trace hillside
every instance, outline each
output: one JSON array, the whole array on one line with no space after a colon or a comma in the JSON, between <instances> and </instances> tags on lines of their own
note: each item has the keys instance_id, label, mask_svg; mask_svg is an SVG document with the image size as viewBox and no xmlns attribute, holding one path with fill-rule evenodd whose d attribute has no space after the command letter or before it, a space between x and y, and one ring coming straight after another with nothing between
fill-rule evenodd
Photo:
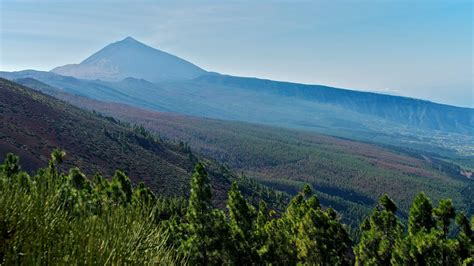
<instances>
[{"instance_id":1,"label":"hillside","mask_svg":"<svg viewBox=\"0 0 474 266\"><path fill-rule=\"evenodd\" d=\"M281 96L274 93L263 92L253 89L241 89L217 84L213 85L203 81L167 82L155 84L145 80L130 78L117 82L94 81L62 76L49 72L28 70L16 72L0 72L0 76L12 80L27 78L34 78L65 93L83 96L102 101L122 103L145 109L221 119L252 122L317 132L352 139L382 144L386 144L432 151L450 156L474 156L474 136L437 130L430 130L391 121L370 115L358 113L332 104L324 104L291 96ZM437 105L432 103L426 104Z\"/></svg>"},{"instance_id":2,"label":"hillside","mask_svg":"<svg viewBox=\"0 0 474 266\"><path fill-rule=\"evenodd\" d=\"M256 209L244 198L236 183L232 183L226 203L228 213L211 204L212 191L206 169L201 163L197 164L192 176L189 200L158 196L144 186L132 186L129 177L118 171L110 182L98 175L88 180L77 167L66 173L60 170L63 153L54 152L48 166L40 171L33 177L22 171L17 155L9 154L0 168L0 261L4 264L75 264L100 265L109 264L156 265L281 265L349 265L358 264L390 265L437 265L441 262L447 265L468 265L472 262L474 241L473 228L467 216L457 210L451 199L442 199L437 207L432 205L431 200L423 193L418 193L411 205L411 209L428 211L410 211L408 228L402 224L397 214L397 204L386 194L381 196L375 208L359 227L360 239L351 239L347 226L341 222L336 212L330 208L322 208L319 199L307 185L293 197L285 209L276 217L262 200Z\"/></svg>"},{"instance_id":3,"label":"hillside","mask_svg":"<svg viewBox=\"0 0 474 266\"><path fill-rule=\"evenodd\" d=\"M121 103L156 111L177 113L181 114L219 119L243 121L317 132L351 139L413 148L451 155L474 156L474 142L472 116L472 110L437 104L413 99L315 86L236 78L242 85L234 86L231 82L221 81L235 78L214 76L214 78L204 77L190 81L152 83L144 79L129 78L116 82L80 79L58 75L52 72L31 71L0 72L0 76L9 79L34 78L48 85L58 88L63 92L83 96L102 101ZM319 91L322 93L326 102L311 94ZM286 93L293 90L296 95L281 95L282 91ZM448 127L437 126L438 122L444 125L453 125ZM379 100L385 104L378 104ZM304 97L298 94L309 95Z\"/></svg>"},{"instance_id":4,"label":"hillside","mask_svg":"<svg viewBox=\"0 0 474 266\"><path fill-rule=\"evenodd\" d=\"M435 200L445 197L453 198L457 205L471 213L474 213L474 203L469 195L473 190L474 182L461 175L459 166L448 163L429 153L390 150L373 145L313 133L239 122L234 122L154 112L135 108L121 104L101 102L78 96L63 93L56 96L83 108L100 112L134 124L140 124L159 133L162 138L185 141L190 144L193 151L215 159L265 184L292 194L299 190L304 183L310 183L316 190L323 205L333 207L341 213L345 222L353 224L370 211L378 196L386 192L393 196L401 208L401 216L406 217L409 204L417 191L425 191ZM31 79L18 81L39 89L48 86ZM49 86L48 90L60 91Z\"/></svg>"},{"instance_id":5,"label":"hillside","mask_svg":"<svg viewBox=\"0 0 474 266\"><path fill-rule=\"evenodd\" d=\"M169 80L191 79L207 73L204 70L180 58L148 46L130 37L128 37L120 41L110 44L86 59L79 64L72 64L54 68L52 72L63 75L92 80L98 79L112 81L118 81L130 77L145 79L153 82Z\"/></svg>"},{"instance_id":6,"label":"hillside","mask_svg":"<svg viewBox=\"0 0 474 266\"><path fill-rule=\"evenodd\" d=\"M230 166L234 169L254 178L271 187L294 194L307 182L313 186L324 205L333 207L349 220L358 219L368 212L381 194L388 193L396 200L400 207L402 216L406 217L409 204L417 192L425 191L435 200L445 197L453 198L457 205L470 212L474 213L474 202L470 196L474 189L474 182L459 174L459 166L446 164L433 158L423 157L423 155L413 156L388 150L372 145L317 134L238 122L231 122L136 110L123 107L100 105L93 108L122 120L143 125L148 128L157 132L163 137L187 141L193 149Z\"/></svg>"},{"instance_id":7,"label":"hillside","mask_svg":"<svg viewBox=\"0 0 474 266\"><path fill-rule=\"evenodd\" d=\"M315 85L308 85L251 78L237 77L207 72L186 61L148 46L128 36L123 40L108 45L79 64L53 68L52 73L84 79L118 82L113 84L100 84L128 95L129 100L118 97L112 101L150 108L160 111L165 110L192 115L196 113L208 117L263 123L284 125L290 127L322 128L335 129L340 128L363 131L379 131L388 126L392 129L401 128L412 131L418 128L474 136L474 109L443 105L417 99ZM143 90L150 92L144 96ZM137 98L142 102L133 102ZM121 81L130 78L126 83ZM49 84L61 88L57 84ZM361 134L355 131L354 135ZM98 100L106 100L99 97Z\"/></svg>"},{"instance_id":8,"label":"hillside","mask_svg":"<svg viewBox=\"0 0 474 266\"><path fill-rule=\"evenodd\" d=\"M99 116L91 112L82 110L67 103L15 83L0 78L0 161L9 151L21 156L23 168L29 171L45 165L50 157L50 153L56 148L64 149L66 155L64 167L79 166L89 177L99 171L106 177L111 177L118 168L129 175L135 184L142 181L160 195L187 195L189 188L189 179L197 159L186 147L160 140L142 129L126 127L113 119ZM204 158L199 158L207 162L216 195L215 200L219 203L224 202L225 192L230 183L231 175L227 172L222 172L219 166L211 161ZM252 189L243 187L247 194L252 194Z\"/></svg>"},{"instance_id":9,"label":"hillside","mask_svg":"<svg viewBox=\"0 0 474 266\"><path fill-rule=\"evenodd\" d=\"M196 78L196 82L203 82L204 84L225 86L236 89L243 89L276 95L301 99L318 102L318 103L335 105L356 112L382 118L394 122L417 127L450 132L472 135L474 134L474 109L470 108L464 108L440 104L422 100L404 97L365 92L330 87L317 85L309 85L286 82L282 82L252 78L235 77L224 75L207 75Z\"/></svg>"}]
</instances>

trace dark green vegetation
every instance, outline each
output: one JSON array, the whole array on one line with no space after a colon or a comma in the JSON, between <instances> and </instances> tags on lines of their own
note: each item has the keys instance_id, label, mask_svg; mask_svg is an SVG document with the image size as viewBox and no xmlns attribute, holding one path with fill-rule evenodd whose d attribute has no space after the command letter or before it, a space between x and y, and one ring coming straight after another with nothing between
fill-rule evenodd
<instances>
[{"instance_id":1,"label":"dark green vegetation","mask_svg":"<svg viewBox=\"0 0 474 266\"><path fill-rule=\"evenodd\" d=\"M434 208L429 198L422 192L416 196L410 208L408 228L408 234L395 214L397 207L389 197L385 195L380 198L379 203L370 216L366 218L360 227L361 233L360 241L354 248L357 265L472 265L474 261L474 215L469 221L463 212L457 214L451 200L445 199L440 201L438 207ZM452 225L454 218L459 228L456 236L450 238Z\"/></svg>"},{"instance_id":2,"label":"dark green vegetation","mask_svg":"<svg viewBox=\"0 0 474 266\"><path fill-rule=\"evenodd\" d=\"M34 170L48 161L50 151L60 147L72 155L66 163L67 166L76 165L82 168L87 165L87 174L93 174L98 171L102 172L109 177L116 169L121 169L129 175L134 177L136 182L143 181L152 188L161 188L163 193L184 193L187 188L187 179L196 161L186 152L176 145L171 145L152 136L148 136L129 128L122 126L112 119L104 118L80 109L46 95L4 80L0 80L1 93L0 98L0 147L4 156L8 152L14 152L24 158L26 170Z\"/></svg>"},{"instance_id":3,"label":"dark green vegetation","mask_svg":"<svg viewBox=\"0 0 474 266\"><path fill-rule=\"evenodd\" d=\"M126 171L135 183L142 180L156 191L170 195L177 194L187 194L188 186L187 179L197 158L203 155L225 164L237 172L242 172L250 178L240 180L245 195L254 195L258 198L273 199L277 205L282 201L272 192L263 192L253 180L293 195L307 182L317 191L322 205L332 207L340 213L344 222L354 227L368 214L380 195L388 192L399 204L401 217L406 220L410 203L417 191L424 191L436 202L442 198L452 198L457 207L470 214L474 213L474 203L471 196L474 182L460 174L461 168L455 164L446 162L432 154L405 150L393 151L368 144L335 138L317 134L251 124L189 117L141 110L124 105L94 101L87 98L68 94L33 79L25 79L18 81L83 108L96 111L134 124L138 124L158 133L161 137L153 136L159 142L151 146L160 148L145 150L136 139L144 138L151 133L137 131L109 118L99 117L24 88L23 90L44 100L53 111L35 112L27 97L20 100L10 95L3 101L13 108L26 108L21 113L6 112L3 119L17 117L9 123L2 123L4 135L10 139L0 143L17 143L3 148L5 152L12 151L21 155L29 169L34 169L40 162L30 166L32 153L41 152L43 164L47 159L47 155L54 147L61 147L74 155L67 161L82 167L84 162L96 168L88 174L100 171L109 176L113 175L114 167ZM208 160L210 173L218 205L223 206L226 191L232 179L232 174ZM176 170L160 166L162 160L183 167L178 179L169 173ZM100 127L106 127L111 136L131 136L118 141L111 141ZM53 137L39 128L52 128L61 139L48 141ZM35 136L52 143L42 148L28 144L38 142ZM31 127L31 120L41 123L41 127ZM69 131L58 131L59 127L67 127ZM70 117L76 117L75 123L68 122ZM16 130L7 130L6 126L13 126ZM59 114L64 120L53 118ZM176 144L163 140L172 139ZM44 105L36 110L47 109ZM54 104L62 106L55 109Z\"/></svg>"},{"instance_id":4,"label":"dark green vegetation","mask_svg":"<svg viewBox=\"0 0 474 266\"><path fill-rule=\"evenodd\" d=\"M399 203L401 216L406 219L411 200L418 191L424 191L437 202L441 198L451 197L456 205L470 214L474 213L474 203L472 197L474 182L461 174L461 169L458 165L446 162L436 154L403 149L392 150L373 145L336 138L318 134L239 122L233 122L146 111L119 104L99 102L78 96L64 95L60 97L84 109L94 110L121 120L139 124L160 134L161 137L188 143L195 152L211 157L246 175L278 190L294 195L306 183L310 183L317 192L322 204L336 209L342 216L343 221L354 226L369 212L379 196L388 192Z\"/></svg>"},{"instance_id":5,"label":"dark green vegetation","mask_svg":"<svg viewBox=\"0 0 474 266\"><path fill-rule=\"evenodd\" d=\"M21 170L18 157L8 154L0 169L0 264L84 264L89 265L120 264L172 264L211 265L234 264L270 264L351 265L355 261L357 265L466 265L473 264L474 248L474 216L470 220L462 213L456 213L451 200L441 200L437 208L433 208L429 199L422 193L418 194L411 206L407 234L396 215L397 206L386 194L381 197L377 206L361 225L360 242L353 247L345 226L339 222L336 212L330 208L322 210L317 196L312 194L310 186L306 186L291 200L286 209L278 215L273 210L268 210L263 200L257 208L246 201L234 182L230 188L227 199L227 212L214 208L211 203L212 192L207 173L202 163L197 164L191 179L191 190L189 200L174 198L157 197L141 183L135 187L123 172L117 171L109 182L98 173L90 180L77 168L72 168L67 173L62 171L60 165L65 154L57 149L52 155L47 168L37 170L32 176Z\"/></svg>"},{"instance_id":6,"label":"dark green vegetation","mask_svg":"<svg viewBox=\"0 0 474 266\"><path fill-rule=\"evenodd\" d=\"M80 265L130 264L159 263L166 264L183 262L167 244L168 237L164 228L156 226L155 218L158 209L165 212L166 208L160 208L160 203L164 206L179 208L181 201L175 200L157 200L154 208L146 206L147 202L155 200L150 190L140 185L132 190L130 180L123 173L118 171L110 182L104 179L100 174L96 174L92 180L87 179L77 168L73 168L67 173L62 172L60 166L64 153L56 150L52 155L47 168L41 169L31 176L21 170L17 157L10 154L6 156L5 162L0 168L0 265L54 265L63 264Z\"/></svg>"},{"instance_id":7,"label":"dark green vegetation","mask_svg":"<svg viewBox=\"0 0 474 266\"><path fill-rule=\"evenodd\" d=\"M47 72L29 71L0 74L91 111L85 111L44 94L0 78L0 157L12 151L22 156L27 173L21 171L17 158L9 153L0 169L0 264L183 264L264 264L375 265L447 265L472 264L473 248L472 226L467 217L474 213L472 176L474 147L474 110L443 105L412 99L324 87L210 74L198 77L204 71L186 63L167 72L155 71L146 55L160 53L128 38L99 52L79 65L63 68L68 74L82 77L104 60L113 63L89 81ZM142 110L117 103L127 104L156 111L168 111L190 115L262 123L276 127L166 114ZM156 67L172 66L164 61L180 59L164 54L160 54ZM379 144L362 143L309 132L315 131ZM122 69L103 81L108 68L116 65ZM64 153L57 150L49 158L49 152L58 147L65 149L70 156L63 164ZM289 204L286 195L278 190L294 195ZM244 172L239 178L230 169ZM48 168L37 169L48 162ZM435 208L428 197L434 198Z\"/></svg>"},{"instance_id":8,"label":"dark green vegetation","mask_svg":"<svg viewBox=\"0 0 474 266\"><path fill-rule=\"evenodd\" d=\"M120 169L130 176L135 183L143 182L156 193L170 195L187 195L189 191L189 177L198 158L186 146L164 141L140 127L127 127L111 118L105 118L91 112L83 110L44 94L0 78L0 160L8 152L16 153L23 158L25 170L31 171L46 163L52 150L56 148L64 149L70 155L64 163L65 167L77 166L84 169L87 174L92 175L97 172L101 172L106 176L113 176L115 169ZM215 200L223 205L227 189L236 177L227 170L210 160L199 157L207 163L213 185L216 192ZM277 195L268 192L264 187L253 184L244 179L239 179L246 194L264 198Z\"/></svg>"}]
</instances>

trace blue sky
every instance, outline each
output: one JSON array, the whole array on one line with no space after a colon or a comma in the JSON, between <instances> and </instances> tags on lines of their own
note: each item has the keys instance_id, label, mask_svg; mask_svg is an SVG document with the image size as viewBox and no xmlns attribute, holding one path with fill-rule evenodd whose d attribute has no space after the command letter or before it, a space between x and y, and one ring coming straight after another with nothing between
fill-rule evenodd
<instances>
[{"instance_id":1,"label":"blue sky","mask_svg":"<svg viewBox=\"0 0 474 266\"><path fill-rule=\"evenodd\" d=\"M131 36L149 45L184 58L208 70L228 74L316 84L322 84L368 91L378 91L426 99L449 104L474 107L473 78L473 1L387 1L220 1L93 1L10 1L0 0L0 70L9 71L27 69L49 70L57 66L81 61L107 44Z\"/></svg>"}]
</instances>

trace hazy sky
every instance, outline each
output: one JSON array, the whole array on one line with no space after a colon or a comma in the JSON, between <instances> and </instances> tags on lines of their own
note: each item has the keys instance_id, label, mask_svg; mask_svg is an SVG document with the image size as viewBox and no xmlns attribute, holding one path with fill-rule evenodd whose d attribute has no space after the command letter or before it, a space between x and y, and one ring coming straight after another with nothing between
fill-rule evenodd
<instances>
[{"instance_id":1,"label":"hazy sky","mask_svg":"<svg viewBox=\"0 0 474 266\"><path fill-rule=\"evenodd\" d=\"M10 1L0 0L0 70L8 71L28 69L49 70L57 66L72 63L78 63L107 44L130 36L149 45L184 58L207 70L228 74L325 85L372 91L380 91L426 99L449 104L474 107L473 76L473 1L448 0L444 1L356 1L195 1L191 2L165 1Z\"/></svg>"}]
</instances>

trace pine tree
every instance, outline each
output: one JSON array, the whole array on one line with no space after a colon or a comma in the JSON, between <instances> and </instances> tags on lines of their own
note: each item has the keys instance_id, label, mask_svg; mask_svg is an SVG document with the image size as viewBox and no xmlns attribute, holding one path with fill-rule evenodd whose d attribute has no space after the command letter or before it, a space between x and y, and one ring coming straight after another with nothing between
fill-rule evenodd
<instances>
[{"instance_id":1,"label":"pine tree","mask_svg":"<svg viewBox=\"0 0 474 266\"><path fill-rule=\"evenodd\" d=\"M51 155L51 158L48 165L49 180L54 183L61 182L58 180L59 176L59 165L61 165L66 154L65 152L58 149L54 149Z\"/></svg>"},{"instance_id":2,"label":"pine tree","mask_svg":"<svg viewBox=\"0 0 474 266\"><path fill-rule=\"evenodd\" d=\"M456 214L455 215L455 210L452 204L452 200L448 199L444 199L439 202L439 206L433 210L433 212L436 218L438 224L443 232L443 238L447 238L449 232L449 228L451 223L451 220L455 218Z\"/></svg>"},{"instance_id":3,"label":"pine tree","mask_svg":"<svg viewBox=\"0 0 474 266\"><path fill-rule=\"evenodd\" d=\"M69 179L71 184L75 189L80 190L84 189L89 190L91 190L91 187L89 182L83 173L81 173L79 169L77 167L73 167L75 168L70 169L69 175Z\"/></svg>"},{"instance_id":4,"label":"pine tree","mask_svg":"<svg viewBox=\"0 0 474 266\"><path fill-rule=\"evenodd\" d=\"M255 209L249 204L247 202L242 195L239 190L236 182L234 180L228 193L227 207L229 211L230 227L234 250L233 257L238 259L240 263L249 264L256 263L258 260L258 255L256 251L257 247L256 248L253 235L255 216Z\"/></svg>"},{"instance_id":5,"label":"pine tree","mask_svg":"<svg viewBox=\"0 0 474 266\"><path fill-rule=\"evenodd\" d=\"M30 176L25 172L21 172L21 167L19 161L19 157L9 152L6 156L2 165L0 165L0 175L2 175L7 179L13 179L13 178L17 179L18 183L20 187L28 189L30 186ZM0 189L3 185L3 179L0 179Z\"/></svg>"},{"instance_id":6,"label":"pine tree","mask_svg":"<svg viewBox=\"0 0 474 266\"><path fill-rule=\"evenodd\" d=\"M109 205L108 203L112 201L109 197L108 192L110 192L110 185L109 181L104 178L103 177L100 173L97 173L93 176L92 181L92 193L93 211L96 215L102 212Z\"/></svg>"},{"instance_id":7,"label":"pine tree","mask_svg":"<svg viewBox=\"0 0 474 266\"><path fill-rule=\"evenodd\" d=\"M290 230L290 225L286 217L279 218L270 219L269 222L265 224L265 237L266 235L265 244L259 249L259 253L263 262L266 264L281 265L295 265L297 262L296 252L294 242L294 235L291 235Z\"/></svg>"},{"instance_id":8,"label":"pine tree","mask_svg":"<svg viewBox=\"0 0 474 266\"><path fill-rule=\"evenodd\" d=\"M369 218L364 221L361 226L361 235L359 244L355 247L356 263L358 265L389 265L395 245L402 238L402 226L395 214L397 209L395 204L387 195L383 195L379 200L379 204L374 210Z\"/></svg>"},{"instance_id":9,"label":"pine tree","mask_svg":"<svg viewBox=\"0 0 474 266\"><path fill-rule=\"evenodd\" d=\"M112 184L119 185L120 190L124 192L125 198L125 203L130 203L132 199L133 191L130 179L121 171L117 170L112 180ZM119 194L117 191L115 193Z\"/></svg>"},{"instance_id":10,"label":"pine tree","mask_svg":"<svg viewBox=\"0 0 474 266\"><path fill-rule=\"evenodd\" d=\"M421 191L415 198L409 210L408 225L408 235L403 239L398 241L395 253L392 259L392 263L398 265L414 264L419 265L441 265L443 258L443 233L435 228L436 221L433 216L433 208L430 199Z\"/></svg>"},{"instance_id":11,"label":"pine tree","mask_svg":"<svg viewBox=\"0 0 474 266\"><path fill-rule=\"evenodd\" d=\"M143 182L140 182L138 186L135 188L133 190L132 202L137 205L137 204L140 205L149 206L155 202L156 201L156 197L152 191L147 187L145 185Z\"/></svg>"},{"instance_id":12,"label":"pine tree","mask_svg":"<svg viewBox=\"0 0 474 266\"><path fill-rule=\"evenodd\" d=\"M350 265L352 260L347 256L351 241L349 236L344 228L337 219L336 213L332 208L325 211L318 209L310 209L299 223L299 228L296 241L299 262L306 264L317 265Z\"/></svg>"},{"instance_id":13,"label":"pine tree","mask_svg":"<svg viewBox=\"0 0 474 266\"><path fill-rule=\"evenodd\" d=\"M463 259L469 256L469 250L464 247L470 245L468 238L465 238L463 232L457 237L453 239L449 238L449 230L451 221L455 216L455 211L451 200L440 200L438 207L433 210L429 199L424 193L420 193L415 198L410 209L409 224L409 234L397 243L394 255L392 258L392 264L399 265L460 265ZM462 229L466 225L467 219L461 215L457 220ZM469 229L466 233L469 234Z\"/></svg>"},{"instance_id":14,"label":"pine tree","mask_svg":"<svg viewBox=\"0 0 474 266\"><path fill-rule=\"evenodd\" d=\"M11 153L8 153L5 158L4 161L3 165L1 166L0 171L6 176L4 177L10 178L17 174L21 171L21 167L19 161L19 157Z\"/></svg>"},{"instance_id":15,"label":"pine tree","mask_svg":"<svg viewBox=\"0 0 474 266\"><path fill-rule=\"evenodd\" d=\"M432 215L432 205L430 200L424 192L420 192L415 198L409 211L408 227L408 231L410 235L416 234L418 232L422 230L429 232L431 228L433 228L435 224Z\"/></svg>"},{"instance_id":16,"label":"pine tree","mask_svg":"<svg viewBox=\"0 0 474 266\"><path fill-rule=\"evenodd\" d=\"M434 217L439 229L442 233L442 238L441 240L443 245L442 258L443 265L449 265L458 259L457 253L459 253L459 248L457 240L449 240L447 239L451 222L456 216L454 208L452 204L452 200L448 199L443 199L439 201L439 206L433 210Z\"/></svg>"},{"instance_id":17,"label":"pine tree","mask_svg":"<svg viewBox=\"0 0 474 266\"><path fill-rule=\"evenodd\" d=\"M258 211L255 223L253 235L254 241L254 246L256 247L256 251L258 254L260 259L262 253L264 253L262 249L264 246L266 242L268 237L266 233L266 229L265 227L268 222L269 219L268 214L268 209L266 204L262 199L259 203Z\"/></svg>"},{"instance_id":18,"label":"pine tree","mask_svg":"<svg viewBox=\"0 0 474 266\"><path fill-rule=\"evenodd\" d=\"M420 231L409 234L402 239L398 241L392 257L391 262L394 265L443 265L442 262L443 245L439 231L433 230L427 233L424 229Z\"/></svg>"},{"instance_id":19,"label":"pine tree","mask_svg":"<svg viewBox=\"0 0 474 266\"><path fill-rule=\"evenodd\" d=\"M472 222L470 225L468 218L461 211L456 218L456 222L460 228L461 231L457 237L459 244L460 249L459 250L459 255L461 259L465 262L465 265L471 265L468 263L474 264L474 232L473 234L474 228L474 216L472 216L471 221Z\"/></svg>"},{"instance_id":20,"label":"pine tree","mask_svg":"<svg viewBox=\"0 0 474 266\"><path fill-rule=\"evenodd\" d=\"M227 247L229 246L229 229L225 220L225 216L222 211L213 209L211 201L212 194L207 172L202 163L198 163L195 168L191 182L191 194L189 200L188 211L186 215L187 225L186 224L187 237L181 248L188 257L190 264L197 265L221 264L229 260Z\"/></svg>"},{"instance_id":21,"label":"pine tree","mask_svg":"<svg viewBox=\"0 0 474 266\"><path fill-rule=\"evenodd\" d=\"M340 223L337 217L337 213L333 209L329 208L325 211L322 210L317 196L313 195L311 187L306 184L301 193L304 199L297 198L295 202L299 202L298 212L291 211L297 215L303 214L296 223L297 229L295 242L296 242L297 257L299 262L307 264L330 265L335 265L350 264L350 259L346 256L350 247L351 241L345 229ZM292 208L297 206L292 205Z\"/></svg>"},{"instance_id":22,"label":"pine tree","mask_svg":"<svg viewBox=\"0 0 474 266\"><path fill-rule=\"evenodd\" d=\"M109 184L109 185L106 192L108 199L112 202L117 205L126 205L128 201L127 202L127 197L122 186L122 184L119 179L114 176Z\"/></svg>"}]
</instances>

